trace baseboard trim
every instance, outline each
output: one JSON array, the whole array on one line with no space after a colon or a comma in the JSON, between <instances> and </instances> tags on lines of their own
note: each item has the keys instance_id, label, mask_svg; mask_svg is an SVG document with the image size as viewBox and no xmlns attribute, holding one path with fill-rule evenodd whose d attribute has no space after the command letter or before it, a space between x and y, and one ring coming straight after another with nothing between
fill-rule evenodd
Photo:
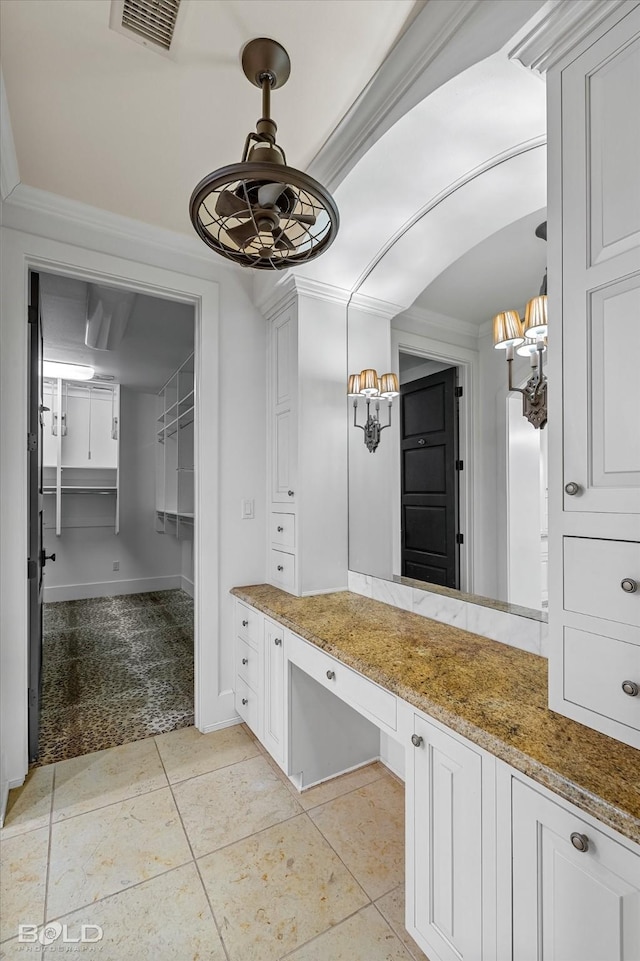
<instances>
[{"instance_id":1,"label":"baseboard trim","mask_svg":"<svg viewBox=\"0 0 640 961\"><path fill-rule=\"evenodd\" d=\"M233 726L242 722L242 718L238 715L229 719L200 727L198 729L201 733L206 734Z\"/></svg>"},{"instance_id":2,"label":"baseboard trim","mask_svg":"<svg viewBox=\"0 0 640 961\"><path fill-rule=\"evenodd\" d=\"M82 584L61 585L56 587L44 587L44 601L49 602L131 594L162 590L178 589L183 587L181 575L171 575L159 577L130 579Z\"/></svg>"},{"instance_id":3,"label":"baseboard trim","mask_svg":"<svg viewBox=\"0 0 640 961\"><path fill-rule=\"evenodd\" d=\"M191 597L193 598L195 590L194 585L194 581L181 575L181 589Z\"/></svg>"}]
</instances>

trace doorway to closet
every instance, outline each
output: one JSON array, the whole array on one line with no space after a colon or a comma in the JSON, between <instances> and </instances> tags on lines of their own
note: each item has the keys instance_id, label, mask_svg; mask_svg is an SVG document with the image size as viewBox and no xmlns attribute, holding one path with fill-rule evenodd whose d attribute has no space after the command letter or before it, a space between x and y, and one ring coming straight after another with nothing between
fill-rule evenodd
<instances>
[{"instance_id":1,"label":"doorway to closet","mask_svg":"<svg viewBox=\"0 0 640 961\"><path fill-rule=\"evenodd\" d=\"M106 285L40 272L40 302L44 360L90 366L94 373L87 381L63 370L43 376L42 457L43 552L56 557L44 570L41 700L37 720L38 744L30 744L30 759L44 764L194 724L194 570L193 561L195 437L194 310L190 305Z\"/></svg>"}]
</instances>

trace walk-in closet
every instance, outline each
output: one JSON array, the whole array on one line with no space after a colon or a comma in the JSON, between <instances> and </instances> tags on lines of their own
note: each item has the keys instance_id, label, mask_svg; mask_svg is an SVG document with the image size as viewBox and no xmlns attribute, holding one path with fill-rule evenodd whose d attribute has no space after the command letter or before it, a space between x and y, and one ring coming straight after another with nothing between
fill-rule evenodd
<instances>
[{"instance_id":1,"label":"walk-in closet","mask_svg":"<svg viewBox=\"0 0 640 961\"><path fill-rule=\"evenodd\" d=\"M192 306L114 287L100 286L74 278L40 273L43 370L41 381L41 473L43 572L41 679L39 706L38 763L48 763L194 724L194 570L193 566L196 388L194 377L194 319Z\"/></svg>"}]
</instances>

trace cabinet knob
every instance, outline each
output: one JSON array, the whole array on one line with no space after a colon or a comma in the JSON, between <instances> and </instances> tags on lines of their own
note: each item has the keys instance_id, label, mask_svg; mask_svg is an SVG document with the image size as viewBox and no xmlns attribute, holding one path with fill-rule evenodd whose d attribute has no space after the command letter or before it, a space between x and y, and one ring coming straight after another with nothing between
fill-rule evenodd
<instances>
[{"instance_id":1,"label":"cabinet knob","mask_svg":"<svg viewBox=\"0 0 640 961\"><path fill-rule=\"evenodd\" d=\"M242 704L246 706L248 703L248 699L246 698L242 698Z\"/></svg>"},{"instance_id":2,"label":"cabinet knob","mask_svg":"<svg viewBox=\"0 0 640 961\"><path fill-rule=\"evenodd\" d=\"M570 836L570 840L575 849L583 853L587 852L589 848L589 840L587 836L578 832L573 832Z\"/></svg>"},{"instance_id":3,"label":"cabinet knob","mask_svg":"<svg viewBox=\"0 0 640 961\"><path fill-rule=\"evenodd\" d=\"M275 638L274 641L275 646L281 646L282 644L282 638Z\"/></svg>"},{"instance_id":4,"label":"cabinet knob","mask_svg":"<svg viewBox=\"0 0 640 961\"><path fill-rule=\"evenodd\" d=\"M289 497L293 497L295 492L292 490L288 490L288 492L287 492Z\"/></svg>"},{"instance_id":5,"label":"cabinet knob","mask_svg":"<svg viewBox=\"0 0 640 961\"><path fill-rule=\"evenodd\" d=\"M335 671L331 670L327 670L326 675L327 679L331 680L335 679Z\"/></svg>"},{"instance_id":6,"label":"cabinet knob","mask_svg":"<svg viewBox=\"0 0 640 961\"><path fill-rule=\"evenodd\" d=\"M284 530L283 526L278 525L277 528L277 532L281 533L281 532L285 531Z\"/></svg>"},{"instance_id":7,"label":"cabinet knob","mask_svg":"<svg viewBox=\"0 0 640 961\"><path fill-rule=\"evenodd\" d=\"M284 569L283 565L279 565L278 564L277 569L281 573Z\"/></svg>"},{"instance_id":8,"label":"cabinet knob","mask_svg":"<svg viewBox=\"0 0 640 961\"><path fill-rule=\"evenodd\" d=\"M248 659L246 658L242 658L242 663L243 665L247 665L248 663Z\"/></svg>"},{"instance_id":9,"label":"cabinet knob","mask_svg":"<svg viewBox=\"0 0 640 961\"><path fill-rule=\"evenodd\" d=\"M243 627L247 627L249 622L245 619L246 620L242 620L242 625Z\"/></svg>"},{"instance_id":10,"label":"cabinet knob","mask_svg":"<svg viewBox=\"0 0 640 961\"><path fill-rule=\"evenodd\" d=\"M420 747L423 743L423 737L414 733L411 737L411 741L414 747Z\"/></svg>"},{"instance_id":11,"label":"cabinet knob","mask_svg":"<svg viewBox=\"0 0 640 961\"><path fill-rule=\"evenodd\" d=\"M564 488L566 494L572 496L578 494L581 488L579 484L575 482L571 481L566 484Z\"/></svg>"},{"instance_id":12,"label":"cabinet knob","mask_svg":"<svg viewBox=\"0 0 640 961\"><path fill-rule=\"evenodd\" d=\"M640 685L632 680L624 680L621 685L623 692L627 695L633 697L637 697L640 693Z\"/></svg>"},{"instance_id":13,"label":"cabinet knob","mask_svg":"<svg viewBox=\"0 0 640 961\"><path fill-rule=\"evenodd\" d=\"M634 593L638 590L638 585L637 581L631 578L624 578L621 582L620 586L624 592L629 593Z\"/></svg>"}]
</instances>

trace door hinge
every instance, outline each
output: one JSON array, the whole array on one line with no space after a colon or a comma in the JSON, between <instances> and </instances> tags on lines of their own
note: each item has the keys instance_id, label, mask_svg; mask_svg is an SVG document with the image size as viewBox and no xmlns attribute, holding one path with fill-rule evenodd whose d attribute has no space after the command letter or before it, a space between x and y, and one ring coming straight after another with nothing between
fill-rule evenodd
<instances>
[{"instance_id":1,"label":"door hinge","mask_svg":"<svg viewBox=\"0 0 640 961\"><path fill-rule=\"evenodd\" d=\"M33 452L37 451L38 441L36 433L27 433L27 448L28 452Z\"/></svg>"},{"instance_id":2,"label":"door hinge","mask_svg":"<svg viewBox=\"0 0 640 961\"><path fill-rule=\"evenodd\" d=\"M28 558L27 565L27 575L28 579L34 579L37 575L37 562Z\"/></svg>"},{"instance_id":3,"label":"door hinge","mask_svg":"<svg viewBox=\"0 0 640 961\"><path fill-rule=\"evenodd\" d=\"M457 471L461 471L464 469L463 460L456 460L455 464L455 468Z\"/></svg>"},{"instance_id":4,"label":"door hinge","mask_svg":"<svg viewBox=\"0 0 640 961\"><path fill-rule=\"evenodd\" d=\"M458 532L456 535L456 543L460 545L464 544L464 536L462 533Z\"/></svg>"},{"instance_id":5,"label":"door hinge","mask_svg":"<svg viewBox=\"0 0 640 961\"><path fill-rule=\"evenodd\" d=\"M38 308L34 306L28 305L28 324L36 324L38 320Z\"/></svg>"},{"instance_id":6,"label":"door hinge","mask_svg":"<svg viewBox=\"0 0 640 961\"><path fill-rule=\"evenodd\" d=\"M463 396L463 387L461 386L456 386L455 391L455 398L459 398Z\"/></svg>"},{"instance_id":7,"label":"door hinge","mask_svg":"<svg viewBox=\"0 0 640 961\"><path fill-rule=\"evenodd\" d=\"M37 703L36 692L34 688L28 688L28 706L31 708L35 708Z\"/></svg>"}]
</instances>

